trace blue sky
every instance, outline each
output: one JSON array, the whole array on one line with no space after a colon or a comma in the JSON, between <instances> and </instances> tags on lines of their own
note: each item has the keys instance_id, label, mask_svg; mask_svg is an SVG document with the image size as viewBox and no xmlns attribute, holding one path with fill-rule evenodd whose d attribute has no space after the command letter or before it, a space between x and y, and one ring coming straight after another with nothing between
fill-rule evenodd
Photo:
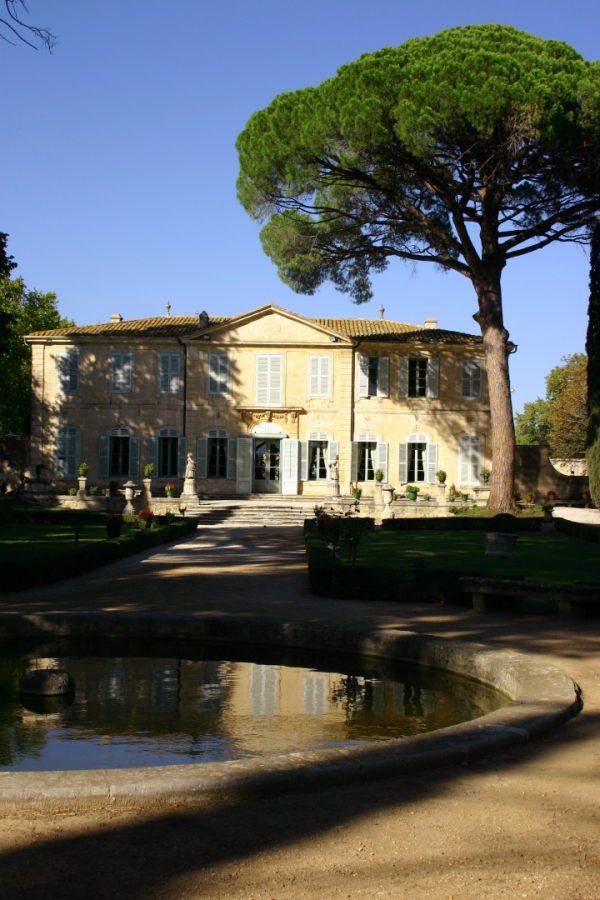
<instances>
[{"instance_id":1,"label":"blue sky","mask_svg":"<svg viewBox=\"0 0 600 900\"><path fill-rule=\"evenodd\" d=\"M0 45L3 185L0 230L10 232L9 247L28 286L57 292L61 312L82 324L104 321L117 310L126 318L161 315L168 300L174 313L235 314L270 301L309 316L377 316L382 303L386 318L419 323L434 314L442 327L475 333L476 298L470 282L456 274L443 275L427 264L413 269L398 261L374 280L375 300L358 308L328 285L312 297L294 294L280 279L259 245L258 226L243 211L236 198L237 158L234 143L250 115L281 92L317 84L362 53L456 25L497 20L548 38L565 40L590 60L600 57L600 4L595 0L570 4L535 0L494 2L358 2L354 0L305 0L301 5L262 0L211 4L188 0L107 0L75 4L70 0L28 0L29 22L50 27L60 40L53 53ZM515 409L544 392L544 377L563 355L584 350L588 286L588 255L576 246L557 246L511 263L503 277L505 321L519 352L510 360Z\"/></svg>"}]
</instances>

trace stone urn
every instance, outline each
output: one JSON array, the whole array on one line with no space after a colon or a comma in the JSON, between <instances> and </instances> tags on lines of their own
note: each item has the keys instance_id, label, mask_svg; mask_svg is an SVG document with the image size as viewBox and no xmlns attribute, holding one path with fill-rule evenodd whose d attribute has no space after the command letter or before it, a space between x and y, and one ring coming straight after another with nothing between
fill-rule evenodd
<instances>
[{"instance_id":1,"label":"stone urn","mask_svg":"<svg viewBox=\"0 0 600 900\"><path fill-rule=\"evenodd\" d=\"M393 499L394 488L392 484L387 483L382 486L382 493L384 508L381 515L382 519L393 519L395 515L391 508L391 504Z\"/></svg>"},{"instance_id":2,"label":"stone urn","mask_svg":"<svg viewBox=\"0 0 600 900\"><path fill-rule=\"evenodd\" d=\"M132 501L134 500L136 488L136 484L130 480L124 484L126 504L122 514L129 515L135 515L135 510Z\"/></svg>"},{"instance_id":3,"label":"stone urn","mask_svg":"<svg viewBox=\"0 0 600 900\"><path fill-rule=\"evenodd\" d=\"M512 533L494 532L483 533L485 548L485 557L490 558L505 558L512 559L515 544L517 540L517 534Z\"/></svg>"}]
</instances>

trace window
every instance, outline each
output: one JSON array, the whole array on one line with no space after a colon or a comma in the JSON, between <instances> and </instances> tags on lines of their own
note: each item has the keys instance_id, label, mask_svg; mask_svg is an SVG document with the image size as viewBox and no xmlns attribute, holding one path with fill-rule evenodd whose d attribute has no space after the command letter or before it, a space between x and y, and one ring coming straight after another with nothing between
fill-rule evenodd
<instances>
[{"instance_id":1,"label":"window","mask_svg":"<svg viewBox=\"0 0 600 900\"><path fill-rule=\"evenodd\" d=\"M208 434L208 445L207 478L227 478L227 455L228 447L227 432L223 430L211 430Z\"/></svg>"},{"instance_id":2,"label":"window","mask_svg":"<svg viewBox=\"0 0 600 900\"><path fill-rule=\"evenodd\" d=\"M328 480L328 470L327 466L328 450L328 440L310 440L308 443L308 481L324 480Z\"/></svg>"},{"instance_id":3,"label":"window","mask_svg":"<svg viewBox=\"0 0 600 900\"><path fill-rule=\"evenodd\" d=\"M388 443L378 441L376 434L364 433L357 436L357 441L351 443L351 479L353 483L375 481L375 474L377 470L381 470L383 474L383 481L387 482L388 470Z\"/></svg>"},{"instance_id":4,"label":"window","mask_svg":"<svg viewBox=\"0 0 600 900\"><path fill-rule=\"evenodd\" d=\"M227 394L229 391L229 381L230 363L228 354L209 354L208 363L209 367L208 390L208 394Z\"/></svg>"},{"instance_id":5,"label":"window","mask_svg":"<svg viewBox=\"0 0 600 900\"><path fill-rule=\"evenodd\" d=\"M78 392L79 384L79 352L75 350L70 350L61 353L58 360L59 382L59 391L66 394Z\"/></svg>"},{"instance_id":6,"label":"window","mask_svg":"<svg viewBox=\"0 0 600 900\"><path fill-rule=\"evenodd\" d=\"M302 440L298 441L300 481L325 481L329 479L329 471L328 466L335 456L339 456L339 442L331 440L327 432L314 431L308 434L308 440Z\"/></svg>"},{"instance_id":7,"label":"window","mask_svg":"<svg viewBox=\"0 0 600 900\"><path fill-rule=\"evenodd\" d=\"M358 375L358 393L359 397L365 397L374 396L385 397L389 396L389 357L373 357L359 356Z\"/></svg>"},{"instance_id":8,"label":"window","mask_svg":"<svg viewBox=\"0 0 600 900\"><path fill-rule=\"evenodd\" d=\"M480 398L482 394L482 370L483 368L481 360L461 360L461 396L464 398Z\"/></svg>"},{"instance_id":9,"label":"window","mask_svg":"<svg viewBox=\"0 0 600 900\"><path fill-rule=\"evenodd\" d=\"M436 472L438 468L438 445L430 442L426 434L416 433L408 436L406 442L399 442L398 467L398 482L402 484L424 482L432 484L436 482Z\"/></svg>"},{"instance_id":10,"label":"window","mask_svg":"<svg viewBox=\"0 0 600 900\"><path fill-rule=\"evenodd\" d=\"M408 443L408 473L407 480L409 483L418 482L425 482L426 478L426 453L427 445L423 443Z\"/></svg>"},{"instance_id":11,"label":"window","mask_svg":"<svg viewBox=\"0 0 600 900\"><path fill-rule=\"evenodd\" d=\"M459 438L459 484L480 484L480 474L482 467L482 438L476 435L464 435Z\"/></svg>"},{"instance_id":12,"label":"window","mask_svg":"<svg viewBox=\"0 0 600 900\"><path fill-rule=\"evenodd\" d=\"M158 439L158 477L165 478L178 477L179 442L179 432L175 429L160 429Z\"/></svg>"},{"instance_id":13,"label":"window","mask_svg":"<svg viewBox=\"0 0 600 900\"><path fill-rule=\"evenodd\" d=\"M399 357L398 362L398 394L400 398L407 397L418 397L437 398L439 394L439 357L427 357L413 358Z\"/></svg>"},{"instance_id":14,"label":"window","mask_svg":"<svg viewBox=\"0 0 600 900\"><path fill-rule=\"evenodd\" d=\"M256 358L256 405L261 406L267 406L278 407L282 405L282 355L265 355L259 354Z\"/></svg>"},{"instance_id":15,"label":"window","mask_svg":"<svg viewBox=\"0 0 600 900\"><path fill-rule=\"evenodd\" d=\"M132 388L132 354L129 352L113 352L111 363L111 389L113 393L130 393Z\"/></svg>"},{"instance_id":16,"label":"window","mask_svg":"<svg viewBox=\"0 0 600 900\"><path fill-rule=\"evenodd\" d=\"M79 443L79 434L77 428L69 426L64 426L57 429L56 440L56 475L60 477L73 477L77 475L78 471Z\"/></svg>"},{"instance_id":17,"label":"window","mask_svg":"<svg viewBox=\"0 0 600 900\"><path fill-rule=\"evenodd\" d=\"M130 451L130 437L129 433L126 429L116 428L111 432L110 439L109 476L115 476L120 477L129 475Z\"/></svg>"},{"instance_id":18,"label":"window","mask_svg":"<svg viewBox=\"0 0 600 900\"><path fill-rule=\"evenodd\" d=\"M374 481L376 468L376 450L377 446L376 442L359 442L358 446L359 448L358 469L357 482Z\"/></svg>"},{"instance_id":19,"label":"window","mask_svg":"<svg viewBox=\"0 0 600 900\"><path fill-rule=\"evenodd\" d=\"M173 354L169 353L161 353L159 361L159 370L160 394L178 394L180 390L180 355L177 353Z\"/></svg>"},{"instance_id":20,"label":"window","mask_svg":"<svg viewBox=\"0 0 600 900\"><path fill-rule=\"evenodd\" d=\"M316 396L329 397L330 393L330 382L331 360L330 356L309 356L309 396Z\"/></svg>"}]
</instances>

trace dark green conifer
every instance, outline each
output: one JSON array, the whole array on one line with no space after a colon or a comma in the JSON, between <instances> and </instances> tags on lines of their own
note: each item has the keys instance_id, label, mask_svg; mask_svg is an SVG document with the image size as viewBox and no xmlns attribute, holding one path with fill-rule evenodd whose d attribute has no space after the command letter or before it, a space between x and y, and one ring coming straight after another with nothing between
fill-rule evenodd
<instances>
[{"instance_id":1,"label":"dark green conifer","mask_svg":"<svg viewBox=\"0 0 600 900\"><path fill-rule=\"evenodd\" d=\"M591 244L590 263L590 295L588 312L589 318L586 345L588 360L588 413L587 454L590 489L596 507L600 509L600 223L596 223Z\"/></svg>"}]
</instances>

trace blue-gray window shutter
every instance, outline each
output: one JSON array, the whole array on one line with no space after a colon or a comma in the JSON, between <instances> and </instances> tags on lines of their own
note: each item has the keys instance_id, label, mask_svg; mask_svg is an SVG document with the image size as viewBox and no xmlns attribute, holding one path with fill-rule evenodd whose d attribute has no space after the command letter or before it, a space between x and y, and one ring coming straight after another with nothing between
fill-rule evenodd
<instances>
[{"instance_id":1,"label":"blue-gray window shutter","mask_svg":"<svg viewBox=\"0 0 600 900\"><path fill-rule=\"evenodd\" d=\"M63 476L67 474L66 468L67 448L67 438L65 429L61 429L57 434L56 443L56 474L59 476Z\"/></svg>"},{"instance_id":2,"label":"blue-gray window shutter","mask_svg":"<svg viewBox=\"0 0 600 900\"><path fill-rule=\"evenodd\" d=\"M130 478L139 477L140 469L140 439L135 437L131 437L130 440L129 476Z\"/></svg>"},{"instance_id":3,"label":"blue-gray window shutter","mask_svg":"<svg viewBox=\"0 0 600 900\"><path fill-rule=\"evenodd\" d=\"M148 464L153 464L155 467L155 473L158 474L158 439L154 436L150 436L148 439Z\"/></svg>"},{"instance_id":4,"label":"blue-gray window shutter","mask_svg":"<svg viewBox=\"0 0 600 900\"><path fill-rule=\"evenodd\" d=\"M185 472L187 460L187 437L178 437L178 477L185 477Z\"/></svg>"},{"instance_id":5,"label":"blue-gray window shutter","mask_svg":"<svg viewBox=\"0 0 600 900\"><path fill-rule=\"evenodd\" d=\"M110 440L108 436L99 436L99 456L98 471L99 477L108 477L109 473L109 458Z\"/></svg>"},{"instance_id":6,"label":"blue-gray window shutter","mask_svg":"<svg viewBox=\"0 0 600 900\"><path fill-rule=\"evenodd\" d=\"M197 478L202 479L206 479L207 475L207 438L198 436L196 446L197 470Z\"/></svg>"},{"instance_id":7,"label":"blue-gray window shutter","mask_svg":"<svg viewBox=\"0 0 600 900\"><path fill-rule=\"evenodd\" d=\"M164 353L160 355L159 369L160 387L160 393L165 394L170 393L170 355Z\"/></svg>"},{"instance_id":8,"label":"blue-gray window shutter","mask_svg":"<svg viewBox=\"0 0 600 900\"><path fill-rule=\"evenodd\" d=\"M227 446L228 450L227 465L227 478L231 480L236 480L237 454L237 439L229 437Z\"/></svg>"},{"instance_id":9,"label":"blue-gray window shutter","mask_svg":"<svg viewBox=\"0 0 600 900\"><path fill-rule=\"evenodd\" d=\"M68 476L76 476L78 473L78 430L74 428L67 428L67 467L66 472Z\"/></svg>"}]
</instances>

